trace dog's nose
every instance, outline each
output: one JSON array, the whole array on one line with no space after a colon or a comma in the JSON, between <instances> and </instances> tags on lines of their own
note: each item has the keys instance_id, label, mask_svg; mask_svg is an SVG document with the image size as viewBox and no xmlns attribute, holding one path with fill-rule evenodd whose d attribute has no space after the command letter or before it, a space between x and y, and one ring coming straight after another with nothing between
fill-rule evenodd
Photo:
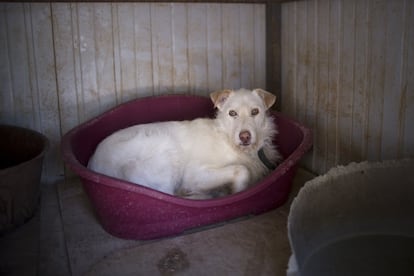
<instances>
[{"instance_id":1,"label":"dog's nose","mask_svg":"<svg viewBox=\"0 0 414 276\"><path fill-rule=\"evenodd\" d=\"M245 130L239 133L239 138L243 145L249 145L250 143L251 137L251 133L249 131Z\"/></svg>"}]
</instances>

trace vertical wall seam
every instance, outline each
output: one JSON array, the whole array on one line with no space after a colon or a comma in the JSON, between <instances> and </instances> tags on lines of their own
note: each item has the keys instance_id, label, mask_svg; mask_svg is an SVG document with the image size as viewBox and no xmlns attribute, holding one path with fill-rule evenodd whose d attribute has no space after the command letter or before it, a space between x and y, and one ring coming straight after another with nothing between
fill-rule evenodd
<instances>
[{"instance_id":1,"label":"vertical wall seam","mask_svg":"<svg viewBox=\"0 0 414 276\"><path fill-rule=\"evenodd\" d=\"M118 84L120 80L118 79L117 74L118 69L116 63L117 65L117 60L119 57L119 49L116 45L116 35L120 34L114 30L116 27L117 21L117 17L115 17L115 6L117 11L117 3L110 3L111 17L111 41L112 45L113 65L112 63L113 72L114 86L113 86L115 91L113 91L115 94L115 105L118 105L120 102L118 98L119 96L119 84ZM118 54L117 52L118 49Z\"/></svg>"},{"instance_id":2,"label":"vertical wall seam","mask_svg":"<svg viewBox=\"0 0 414 276\"><path fill-rule=\"evenodd\" d=\"M138 84L137 82L139 71L137 59L137 38L136 40L137 34L137 29L136 14L136 10L134 6L133 11L133 13L134 15L132 19L133 25L133 31L134 37L133 42L134 54L133 52L134 64L134 83L135 95L138 96L139 96L138 91Z\"/></svg>"},{"instance_id":3,"label":"vertical wall seam","mask_svg":"<svg viewBox=\"0 0 414 276\"><path fill-rule=\"evenodd\" d=\"M36 60L35 47L33 32L32 16L31 3L23 3L24 25L25 31L26 49L28 68L28 74L27 78L29 82L29 90L32 109L33 113L37 115L31 116L32 122L31 126L41 132L41 128L40 121L41 121L40 114L39 91L37 76ZM37 98L37 103L35 102Z\"/></svg>"},{"instance_id":4,"label":"vertical wall seam","mask_svg":"<svg viewBox=\"0 0 414 276\"><path fill-rule=\"evenodd\" d=\"M318 0L314 0L314 38L316 43L315 44L316 49L314 50L315 60L314 84L315 90L318 88L319 84L318 78L319 74L319 67L317 63L319 54L319 48L316 47L317 44L318 46L319 29L318 18ZM315 131L313 132L315 144L314 148L314 152L312 156L312 168L316 168L317 156L316 152L317 148L318 135L316 130L317 130L319 124L318 124L319 102L319 95L318 91L315 92L316 96L315 98L314 96L315 106L314 127Z\"/></svg>"},{"instance_id":5,"label":"vertical wall seam","mask_svg":"<svg viewBox=\"0 0 414 276\"><path fill-rule=\"evenodd\" d=\"M382 84L382 88L380 94L381 99L380 103L380 120L381 118L379 133L382 135L378 135L378 153L377 157L381 157L383 153L383 145L384 113L384 107L385 107L384 103L385 99L384 95L385 91L385 87L386 67L386 56L388 48L387 49L388 43L387 42L389 39L388 25L389 23L389 15L387 11L384 19L385 23L385 26L387 26L385 33L385 40L383 52L384 61L381 70ZM388 11L388 7L384 10ZM384 3L387 5L388 2Z\"/></svg>"},{"instance_id":6,"label":"vertical wall seam","mask_svg":"<svg viewBox=\"0 0 414 276\"><path fill-rule=\"evenodd\" d=\"M339 99L342 91L341 86L343 78L342 69L343 69L342 65L342 59L344 36L343 18L343 14L342 1L338 1L337 12L338 17L337 18L337 30L338 34L337 49L337 65L336 88L336 108L335 117L336 115L335 122L335 159L334 163L337 164L339 163L341 155L340 148L340 135L342 134L339 129L340 127L339 121L340 109L340 103Z\"/></svg>"},{"instance_id":7,"label":"vertical wall seam","mask_svg":"<svg viewBox=\"0 0 414 276\"><path fill-rule=\"evenodd\" d=\"M209 62L208 53L210 50L208 41L209 37L209 28L210 26L208 18L209 18L210 4L204 4L207 11L205 14L204 22L206 27L205 26L205 31L206 39L205 37L206 43L205 51L206 67L206 89L209 89ZM212 91L207 91L210 92Z\"/></svg>"},{"instance_id":8,"label":"vertical wall seam","mask_svg":"<svg viewBox=\"0 0 414 276\"><path fill-rule=\"evenodd\" d=\"M154 52L153 33L153 23L152 19L153 15L153 3L149 3L149 25L151 37L150 38L151 59L151 75L152 91L152 95L156 94L155 93L155 84L154 67L155 69L154 62Z\"/></svg>"},{"instance_id":9,"label":"vertical wall seam","mask_svg":"<svg viewBox=\"0 0 414 276\"><path fill-rule=\"evenodd\" d=\"M405 127L406 115L405 111L407 107L406 106L407 98L406 100L407 94L407 86L406 82L407 76L407 68L408 52L407 50L408 48L406 44L408 40L407 37L407 26L408 26L407 22L408 12L409 8L407 8L407 0L404 0L403 9L404 13L403 14L403 28L401 40L401 68L400 72L401 72L400 82L401 96L399 104L399 115L398 113L399 125L398 141L397 152L397 158L401 158L403 154L405 145L404 139L405 131Z\"/></svg>"},{"instance_id":10,"label":"vertical wall seam","mask_svg":"<svg viewBox=\"0 0 414 276\"><path fill-rule=\"evenodd\" d=\"M121 46L121 33L119 19L119 14L120 6L125 4L119 3L112 3L114 11L113 12L114 21L114 25L112 29L114 33L113 37L114 41L114 48L115 56L114 61L115 71L114 69L115 76L115 80L117 84L117 90L118 88L117 95L117 103L120 104L123 102L123 73L121 58L122 49Z\"/></svg>"},{"instance_id":11,"label":"vertical wall seam","mask_svg":"<svg viewBox=\"0 0 414 276\"><path fill-rule=\"evenodd\" d=\"M241 26L241 5L237 5L237 10L238 16L237 20L238 24L238 44L239 46L237 47L238 57L238 63L239 67L238 70L240 73L241 77L243 77L242 62L242 57L241 44L243 43L241 39L241 31L242 33ZM242 83L242 81L240 77L239 79L239 83L238 87L241 87Z\"/></svg>"},{"instance_id":12,"label":"vertical wall seam","mask_svg":"<svg viewBox=\"0 0 414 276\"><path fill-rule=\"evenodd\" d=\"M94 61L95 73L96 91L93 92L96 93L96 97L97 99L100 112L102 112L103 107L102 106L100 89L101 83L101 78L99 72L99 68L98 63L99 57L98 52L99 52L97 43L97 21L97 12L96 8L98 4L99 3L91 3L92 7L92 13L93 19L92 29L94 41Z\"/></svg>"},{"instance_id":13,"label":"vertical wall seam","mask_svg":"<svg viewBox=\"0 0 414 276\"><path fill-rule=\"evenodd\" d=\"M175 45L175 27L174 29L175 23L174 25L175 19L175 9L176 7L173 2L170 5L171 9L170 10L171 14L170 18L171 20L170 24L171 38L171 54L172 64L171 68L172 82L172 89L175 93L177 91L176 84L176 77L174 73L175 70L174 70L176 62L175 56L174 53L176 52Z\"/></svg>"},{"instance_id":14,"label":"vertical wall seam","mask_svg":"<svg viewBox=\"0 0 414 276\"><path fill-rule=\"evenodd\" d=\"M83 115L82 108L80 99L82 91L80 91L80 85L81 80L79 78L79 64L77 56L80 56L80 49L81 43L79 40L79 32L77 24L78 16L78 3L69 3L70 7L71 29L72 42L73 52L72 51L73 56L74 72L73 71L74 76L75 92L76 96L77 120L79 124L81 122Z\"/></svg>"},{"instance_id":15,"label":"vertical wall seam","mask_svg":"<svg viewBox=\"0 0 414 276\"><path fill-rule=\"evenodd\" d=\"M292 74L292 86L293 95L290 96L293 97L293 102L292 100L293 106L293 114L296 118L298 116L297 109L297 103L298 99L297 94L297 90L298 84L297 86L298 76L298 38L298 30L295 30L293 38L293 66L294 74ZM293 4L294 21L294 25L297 26L298 18L298 6L297 8L298 3L295 1Z\"/></svg>"},{"instance_id":16,"label":"vertical wall seam","mask_svg":"<svg viewBox=\"0 0 414 276\"><path fill-rule=\"evenodd\" d=\"M221 87L224 88L228 88L226 87L222 87L224 86L225 68L224 55L224 46L223 39L224 41L223 30L224 29L223 22L223 16L222 7L220 4L220 32L221 42L220 40L221 46L221 58L222 62L221 63L221 73L222 71L221 78Z\"/></svg>"},{"instance_id":17,"label":"vertical wall seam","mask_svg":"<svg viewBox=\"0 0 414 276\"><path fill-rule=\"evenodd\" d=\"M369 135L370 117L369 110L370 106L369 95L369 91L371 87L371 81L369 77L371 69L371 62L370 53L369 49L371 48L372 34L370 26L371 22L370 17L370 1L368 1L365 15L366 15L365 21L366 23L366 27L367 35L365 51L365 75L366 77L364 83L364 108L365 112L363 124L364 126L364 136L363 159L368 159L368 149Z\"/></svg>"},{"instance_id":18,"label":"vertical wall seam","mask_svg":"<svg viewBox=\"0 0 414 276\"><path fill-rule=\"evenodd\" d=\"M352 20L354 25L353 26L353 38L354 44L353 42L352 57L353 55L352 62L352 83L351 88L352 86L351 101L351 108L350 112L351 114L350 127L350 131L349 135L350 139L350 148L354 148L354 134L355 104L355 88L356 84L355 80L356 58L356 44L357 46L356 39L356 31L356 4L354 1L352 4Z\"/></svg>"},{"instance_id":19,"label":"vertical wall seam","mask_svg":"<svg viewBox=\"0 0 414 276\"><path fill-rule=\"evenodd\" d=\"M308 7L309 1L308 3L307 1L303 3L305 11L305 17L304 22L306 22L305 27L305 34L306 34L303 40L304 40L305 52L306 63L306 67L311 67L310 57L309 52L310 47L308 37L309 30L308 21L309 14L308 11ZM305 103L303 107L304 113L302 117L304 121L305 124L308 124L309 120L308 115L309 115L309 111L307 107L307 103L309 99L310 94L308 81L309 77L307 73L305 76L306 79L304 81L305 89L304 93Z\"/></svg>"},{"instance_id":20,"label":"vertical wall seam","mask_svg":"<svg viewBox=\"0 0 414 276\"><path fill-rule=\"evenodd\" d=\"M51 28L52 34L51 32L52 40L52 49L54 65L54 78L56 85L56 93L58 117L59 131L59 138L63 136L62 114L60 92L59 94L60 88L60 87L58 79L57 60L56 47L55 26L55 22L54 17L55 19L54 5L59 5L51 2L49 4L49 9L51 24Z\"/></svg>"},{"instance_id":21,"label":"vertical wall seam","mask_svg":"<svg viewBox=\"0 0 414 276\"><path fill-rule=\"evenodd\" d=\"M321 166L325 172L326 168L327 169L328 160L327 155L328 157L329 148L328 144L329 138L329 116L330 118L331 114L329 111L329 105L330 101L329 100L331 91L330 90L331 68L330 64L331 64L330 48L331 30L332 26L331 23L331 6L332 8L331 2L326 2L326 5L328 5L328 19L327 42L327 52L328 56L327 61L327 76L328 82L327 97L328 98L323 101L323 109L327 113L327 117L324 117L323 121L325 129L325 143L323 146L324 150L323 151L325 154L325 158L323 158Z\"/></svg>"},{"instance_id":22,"label":"vertical wall seam","mask_svg":"<svg viewBox=\"0 0 414 276\"><path fill-rule=\"evenodd\" d=\"M185 26L186 38L186 49L187 67L187 74L188 86L190 90L189 93L193 95L194 91L192 91L190 74L191 68L191 62L189 48L189 17L188 6L189 5L185 4L185 12L186 22Z\"/></svg>"},{"instance_id":23,"label":"vertical wall seam","mask_svg":"<svg viewBox=\"0 0 414 276\"><path fill-rule=\"evenodd\" d=\"M11 47L10 42L10 34L9 19L7 10L9 9L9 5L13 5L12 4L6 3L5 14L5 29L7 52L8 61L9 69L10 89L11 96L10 98L13 117L13 121L16 121L16 117L17 117L16 113L16 109L15 102L16 104L15 93L14 80L13 67L14 67L12 62L11 61L11 55L10 51Z\"/></svg>"},{"instance_id":24,"label":"vertical wall seam","mask_svg":"<svg viewBox=\"0 0 414 276\"><path fill-rule=\"evenodd\" d=\"M258 8L259 7L255 5L253 8L253 41L255 41L257 24L256 13ZM254 73L252 73L252 78L253 84L256 84L256 74ZM256 43L253 43L253 54L255 57L256 49ZM253 58L253 65L252 63L253 68L256 68L256 58ZM266 40L265 43L265 47L267 47L268 46ZM275 93L277 91L270 91L271 93ZM267 72L265 70L265 76L267 76ZM265 21L265 23L268 19L266 17ZM267 81L265 78L265 83L267 83ZM251 87L251 89L255 88L257 87ZM265 51L267 54L266 48ZM277 101L279 100L278 98ZM265 5L267 5L266 3ZM266 16L266 12L265 15Z\"/></svg>"}]
</instances>

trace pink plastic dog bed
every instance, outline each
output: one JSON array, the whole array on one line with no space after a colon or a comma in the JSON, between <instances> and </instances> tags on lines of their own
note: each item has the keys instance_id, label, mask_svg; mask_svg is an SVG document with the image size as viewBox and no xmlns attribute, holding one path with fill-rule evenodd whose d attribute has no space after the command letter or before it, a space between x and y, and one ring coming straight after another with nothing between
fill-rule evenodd
<instances>
[{"instance_id":1,"label":"pink plastic dog bed","mask_svg":"<svg viewBox=\"0 0 414 276\"><path fill-rule=\"evenodd\" d=\"M311 131L298 123L277 113L272 113L278 126L279 134L275 142L285 159L271 174L255 186L242 192L221 198L205 200L193 200L176 197L142 186L93 172L86 167L89 159L100 141L117 130L136 124L170 120L183 120L215 115L213 106L209 98L196 96L182 95L168 95L138 99L121 105L73 129L64 136L62 142L63 157L68 166L81 178L84 188L95 210L99 220L105 230L115 236L127 239L151 239L175 235L194 228L233 219L241 216L256 215L273 209L284 203L288 196L299 159L309 150L312 144Z\"/></svg>"}]
</instances>

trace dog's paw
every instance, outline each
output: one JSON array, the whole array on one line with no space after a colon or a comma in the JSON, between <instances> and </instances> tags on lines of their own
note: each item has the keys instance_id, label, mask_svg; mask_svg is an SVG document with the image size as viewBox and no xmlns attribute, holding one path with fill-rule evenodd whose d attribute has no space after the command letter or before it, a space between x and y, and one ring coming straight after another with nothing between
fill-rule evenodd
<instances>
[{"instance_id":1,"label":"dog's paw","mask_svg":"<svg viewBox=\"0 0 414 276\"><path fill-rule=\"evenodd\" d=\"M210 199L224 197L229 195L233 193L230 185L226 184L219 187L204 191L194 191L186 189L178 189L175 194L176 196L185 198L190 199L196 199L200 200L205 199Z\"/></svg>"},{"instance_id":2,"label":"dog's paw","mask_svg":"<svg viewBox=\"0 0 414 276\"><path fill-rule=\"evenodd\" d=\"M179 188L174 191L174 195L180 197L187 197L191 195L192 193L192 191L188 189L180 188Z\"/></svg>"},{"instance_id":3,"label":"dog's paw","mask_svg":"<svg viewBox=\"0 0 414 276\"><path fill-rule=\"evenodd\" d=\"M230 195L231 193L232 195L232 190L230 186L228 185L224 185L219 187L218 187L208 191L207 193L209 194L211 198L218 198Z\"/></svg>"},{"instance_id":4,"label":"dog's paw","mask_svg":"<svg viewBox=\"0 0 414 276\"><path fill-rule=\"evenodd\" d=\"M187 189L180 188L175 191L174 195L180 197L188 199L195 199L197 200L210 199L213 197L207 193L196 192L188 189Z\"/></svg>"},{"instance_id":5,"label":"dog's paw","mask_svg":"<svg viewBox=\"0 0 414 276\"><path fill-rule=\"evenodd\" d=\"M234 193L241 192L247 188L250 180L250 175L249 171L245 166L241 165L235 165L233 168L233 181L231 189L233 194Z\"/></svg>"}]
</instances>

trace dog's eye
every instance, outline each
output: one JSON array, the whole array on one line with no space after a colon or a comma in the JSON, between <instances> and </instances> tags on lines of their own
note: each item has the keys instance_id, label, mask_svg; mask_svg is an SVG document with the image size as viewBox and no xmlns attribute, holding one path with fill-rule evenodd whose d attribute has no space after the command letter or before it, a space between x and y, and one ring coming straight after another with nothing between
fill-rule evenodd
<instances>
[{"instance_id":1,"label":"dog's eye","mask_svg":"<svg viewBox=\"0 0 414 276\"><path fill-rule=\"evenodd\" d=\"M258 114L259 114L259 109L257 108L255 108L251 110L251 115L254 116Z\"/></svg>"},{"instance_id":2,"label":"dog's eye","mask_svg":"<svg viewBox=\"0 0 414 276\"><path fill-rule=\"evenodd\" d=\"M237 112L233 110L230 110L229 113L230 116L233 117L237 116Z\"/></svg>"}]
</instances>

